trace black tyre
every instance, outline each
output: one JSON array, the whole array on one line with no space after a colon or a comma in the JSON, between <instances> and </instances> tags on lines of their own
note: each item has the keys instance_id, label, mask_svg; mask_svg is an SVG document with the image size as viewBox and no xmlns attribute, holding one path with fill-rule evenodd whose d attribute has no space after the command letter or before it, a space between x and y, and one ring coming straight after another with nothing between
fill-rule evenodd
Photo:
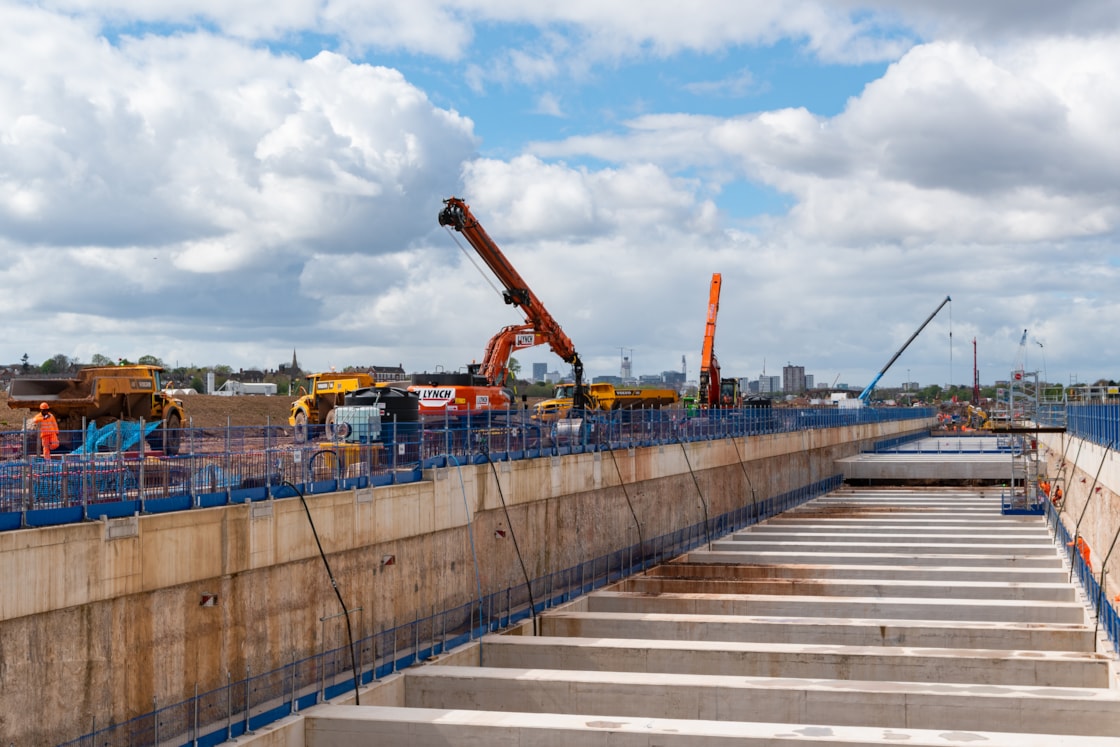
<instances>
[{"instance_id":1,"label":"black tyre","mask_svg":"<svg viewBox=\"0 0 1120 747\"><path fill-rule=\"evenodd\" d=\"M306 411L298 410L294 417L294 440L298 443L305 443L308 439L308 417Z\"/></svg>"},{"instance_id":2,"label":"black tyre","mask_svg":"<svg viewBox=\"0 0 1120 747\"><path fill-rule=\"evenodd\" d=\"M166 418L159 432L161 434L160 445L165 455L174 456L178 455L180 449L182 434L182 426L180 416L178 412L173 411Z\"/></svg>"}]
</instances>

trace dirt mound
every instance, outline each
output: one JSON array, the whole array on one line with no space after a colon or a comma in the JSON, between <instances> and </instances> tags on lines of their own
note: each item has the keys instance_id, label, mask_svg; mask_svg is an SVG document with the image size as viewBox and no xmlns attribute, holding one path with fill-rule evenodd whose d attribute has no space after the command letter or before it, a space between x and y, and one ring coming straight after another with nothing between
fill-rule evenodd
<instances>
[{"instance_id":1,"label":"dirt mound","mask_svg":"<svg viewBox=\"0 0 1120 747\"><path fill-rule=\"evenodd\" d=\"M222 427L228 423L233 426L262 425L270 422L274 425L286 425L292 399L286 396L270 396L254 395L232 396L200 395L181 396L188 420L184 425L206 428ZM0 394L0 430L19 430L24 420L34 414L34 410L9 408L7 394Z\"/></svg>"}]
</instances>

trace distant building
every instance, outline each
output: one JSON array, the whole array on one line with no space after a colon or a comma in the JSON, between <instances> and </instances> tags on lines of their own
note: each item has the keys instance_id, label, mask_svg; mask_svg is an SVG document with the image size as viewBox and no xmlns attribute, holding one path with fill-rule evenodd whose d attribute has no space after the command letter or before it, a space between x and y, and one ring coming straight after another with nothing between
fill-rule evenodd
<instances>
[{"instance_id":1,"label":"distant building","mask_svg":"<svg viewBox=\"0 0 1120 747\"><path fill-rule=\"evenodd\" d=\"M782 379L782 390L788 394L797 394L806 391L806 379L804 366L796 366L788 364L783 368Z\"/></svg>"},{"instance_id":2,"label":"distant building","mask_svg":"<svg viewBox=\"0 0 1120 747\"><path fill-rule=\"evenodd\" d=\"M805 386L806 390L811 390L815 388L815 379L814 375L805 375Z\"/></svg>"},{"instance_id":3,"label":"distant building","mask_svg":"<svg viewBox=\"0 0 1120 747\"><path fill-rule=\"evenodd\" d=\"M532 363L532 380L535 382L547 381L547 363Z\"/></svg>"},{"instance_id":4,"label":"distant building","mask_svg":"<svg viewBox=\"0 0 1120 747\"><path fill-rule=\"evenodd\" d=\"M377 383L386 382L397 382L406 380L407 376L402 363L395 367L387 366L370 366L369 372Z\"/></svg>"},{"instance_id":5,"label":"distant building","mask_svg":"<svg viewBox=\"0 0 1120 747\"><path fill-rule=\"evenodd\" d=\"M761 375L758 381L758 394L767 394L781 391L782 381L782 377L776 376L771 376Z\"/></svg>"},{"instance_id":6,"label":"distant building","mask_svg":"<svg viewBox=\"0 0 1120 747\"><path fill-rule=\"evenodd\" d=\"M639 385L659 386L664 383L663 377L660 375L640 375L638 378Z\"/></svg>"},{"instance_id":7,"label":"distant building","mask_svg":"<svg viewBox=\"0 0 1120 747\"><path fill-rule=\"evenodd\" d=\"M684 386L686 381L686 375L684 371L669 370L662 372L661 377L663 384L668 387L678 390Z\"/></svg>"},{"instance_id":8,"label":"distant building","mask_svg":"<svg viewBox=\"0 0 1120 747\"><path fill-rule=\"evenodd\" d=\"M263 383L265 377L264 373L258 370L252 369L248 370L240 369L236 379L242 383Z\"/></svg>"},{"instance_id":9,"label":"distant building","mask_svg":"<svg viewBox=\"0 0 1120 747\"><path fill-rule=\"evenodd\" d=\"M601 376L597 376L593 378L591 383L608 383L614 386L622 386L622 380L620 376L608 375L603 375Z\"/></svg>"}]
</instances>

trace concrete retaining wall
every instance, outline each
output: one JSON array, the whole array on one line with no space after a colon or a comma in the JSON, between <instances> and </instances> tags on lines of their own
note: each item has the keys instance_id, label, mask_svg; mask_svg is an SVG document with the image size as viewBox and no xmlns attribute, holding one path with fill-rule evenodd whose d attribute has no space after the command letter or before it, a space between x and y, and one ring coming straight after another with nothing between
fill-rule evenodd
<instances>
[{"instance_id":1,"label":"concrete retaining wall","mask_svg":"<svg viewBox=\"0 0 1120 747\"><path fill-rule=\"evenodd\" d=\"M1094 574L1099 580L1103 563L1120 531L1120 459L1119 444L1110 448L1062 434L1042 434L1039 439L1040 453L1040 472L1044 470L1052 479L1058 478L1064 494L1064 505L1061 509L1061 520L1071 536L1077 531L1090 546L1090 560ZM1112 600L1120 593L1120 541L1116 541L1108 562L1104 588L1105 601Z\"/></svg>"},{"instance_id":2,"label":"concrete retaining wall","mask_svg":"<svg viewBox=\"0 0 1120 747\"><path fill-rule=\"evenodd\" d=\"M0 733L19 744L58 743L221 686L343 644L343 622L300 500L289 499L0 534L0 575L6 580L0 599ZM621 451L432 470L421 483L312 496L306 501L341 591L350 609L362 608L354 633L359 638L477 598L476 570L484 595L524 582L511 528L531 578L560 570L637 542L631 503L646 540L704 520L705 511L713 516L766 498L833 475L835 459L857 453L862 446L929 426L908 421Z\"/></svg>"}]
</instances>

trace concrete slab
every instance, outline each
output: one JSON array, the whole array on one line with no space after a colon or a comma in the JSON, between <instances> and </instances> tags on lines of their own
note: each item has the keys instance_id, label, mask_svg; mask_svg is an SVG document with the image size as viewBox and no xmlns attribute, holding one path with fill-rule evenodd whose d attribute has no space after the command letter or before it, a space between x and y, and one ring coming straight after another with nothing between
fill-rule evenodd
<instances>
[{"instance_id":1,"label":"concrete slab","mask_svg":"<svg viewBox=\"0 0 1120 747\"><path fill-rule=\"evenodd\" d=\"M953 480L964 481L987 480L993 481L1010 479L1012 472L1010 456L1005 454L944 454L862 454L837 460L837 467L843 472L845 480L868 480L887 481L926 480L942 482Z\"/></svg>"},{"instance_id":2,"label":"concrete slab","mask_svg":"<svg viewBox=\"0 0 1120 747\"><path fill-rule=\"evenodd\" d=\"M977 540L969 544L952 543L941 540L934 541L928 540L920 542L896 542L892 541L862 542L833 542L826 546L831 553L848 553L905 552L909 554L932 555L964 554L973 555L990 555L1002 557L1022 556L1026 557L1039 556L1056 560L1055 546L1051 543L1005 544L996 539L985 541ZM711 543L711 549L719 551L747 551L760 552L771 551L792 552L799 551L814 552L822 549L822 543L810 541L786 541L781 538L741 536L731 539L716 540Z\"/></svg>"},{"instance_id":3,"label":"concrete slab","mask_svg":"<svg viewBox=\"0 0 1120 747\"><path fill-rule=\"evenodd\" d=\"M710 641L674 641L631 639L574 639L538 636L491 636L482 640L480 666L516 668L646 672L886 681L964 683L983 685L1027 685L1039 687L1107 688L1109 684L1109 658L1095 653L886 647Z\"/></svg>"},{"instance_id":4,"label":"concrete slab","mask_svg":"<svg viewBox=\"0 0 1120 747\"><path fill-rule=\"evenodd\" d=\"M877 727L805 726L759 722L712 721L654 718L637 719L560 714L508 713L472 710L361 706L325 706L305 715L304 747L351 747L358 744L404 743L411 747L529 747L564 745L568 747L793 747L806 744L815 747L870 747L887 744L915 747L1063 747L1117 747L1114 737L1036 735L950 729L886 729Z\"/></svg>"},{"instance_id":5,"label":"concrete slab","mask_svg":"<svg viewBox=\"0 0 1120 747\"><path fill-rule=\"evenodd\" d=\"M951 722L958 729L993 729L1001 731L1047 733L1062 723L1065 733L1092 736L1113 736L1120 719L1120 698L1113 690L1000 686L979 688L971 685L873 682L705 675L431 666L410 670L405 677L405 705L418 708L464 708L484 710L711 720L740 720L749 714L765 714L769 722L934 729Z\"/></svg>"},{"instance_id":6,"label":"concrete slab","mask_svg":"<svg viewBox=\"0 0 1120 747\"><path fill-rule=\"evenodd\" d=\"M974 581L1000 583L1068 583L1068 571L1057 563L1050 568L995 567L991 566L967 567L937 566L930 567L908 566L776 564L739 564L740 555L733 553L718 553L695 549L677 561L646 570L645 575L655 577L683 578L774 579L797 579L894 580L962 582Z\"/></svg>"},{"instance_id":7,"label":"concrete slab","mask_svg":"<svg viewBox=\"0 0 1120 747\"><path fill-rule=\"evenodd\" d=\"M853 645L858 646L892 646L1094 652L1096 640L1092 627L1087 625L1055 625L978 622L890 621L835 618L811 618L720 615L679 615L675 614L554 611L540 617L540 635L576 638L643 638L690 641L695 640Z\"/></svg>"},{"instance_id":8,"label":"concrete slab","mask_svg":"<svg viewBox=\"0 0 1120 747\"><path fill-rule=\"evenodd\" d=\"M684 614L722 614L809 617L835 617L889 620L988 621L992 622L1085 624L1085 608L1078 602L1037 602L1029 604L1003 600L967 600L844 598L797 596L694 594L663 594L654 596L638 593L599 591L587 599L587 611L624 612L654 612Z\"/></svg>"},{"instance_id":9,"label":"concrete slab","mask_svg":"<svg viewBox=\"0 0 1120 747\"><path fill-rule=\"evenodd\" d=\"M751 594L892 598L936 598L941 600L962 599L997 599L1023 601L1049 601L1072 602L1078 600L1075 591L1068 583L1028 583L944 581L940 583L924 581L898 580L841 580L779 579L769 580L670 578L639 576L622 581L614 586L614 590L652 594L673 593Z\"/></svg>"},{"instance_id":10,"label":"concrete slab","mask_svg":"<svg viewBox=\"0 0 1120 747\"><path fill-rule=\"evenodd\" d=\"M1010 567L1060 569L1062 562L1053 548L1049 555L997 555L944 553L928 554L858 552L833 552L830 547L815 550L783 551L760 551L756 548L726 542L727 548L720 551L728 554L735 553L743 564L765 564L782 563L805 564L834 564L942 567L990 567L994 562ZM713 550L719 550L720 542L714 540L711 546Z\"/></svg>"}]
</instances>

